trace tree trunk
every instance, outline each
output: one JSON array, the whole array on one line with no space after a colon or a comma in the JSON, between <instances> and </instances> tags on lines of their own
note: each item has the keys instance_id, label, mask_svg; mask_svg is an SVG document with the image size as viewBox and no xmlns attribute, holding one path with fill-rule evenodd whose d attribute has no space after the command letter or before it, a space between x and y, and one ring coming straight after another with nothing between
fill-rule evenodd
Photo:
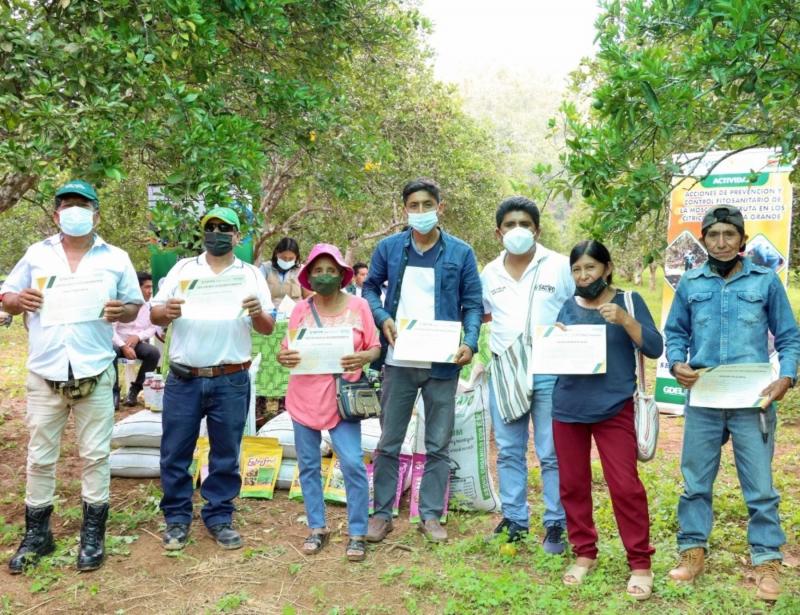
<instances>
[{"instance_id":1,"label":"tree trunk","mask_svg":"<svg viewBox=\"0 0 800 615\"><path fill-rule=\"evenodd\" d=\"M654 260L649 263L648 267L650 272L649 283L649 289L653 292L656 288L656 280L657 268L657 264Z\"/></svg>"},{"instance_id":2,"label":"tree trunk","mask_svg":"<svg viewBox=\"0 0 800 615\"><path fill-rule=\"evenodd\" d=\"M0 213L6 211L18 203L28 190L32 189L36 184L39 179L37 175L18 173L9 173L0 180Z\"/></svg>"}]
</instances>

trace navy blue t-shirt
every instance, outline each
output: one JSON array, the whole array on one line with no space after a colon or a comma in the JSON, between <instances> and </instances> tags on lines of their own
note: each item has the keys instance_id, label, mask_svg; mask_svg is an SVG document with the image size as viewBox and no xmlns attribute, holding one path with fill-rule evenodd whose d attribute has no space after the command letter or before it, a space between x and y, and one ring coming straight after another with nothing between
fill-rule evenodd
<instances>
[{"instance_id":1,"label":"navy blue t-shirt","mask_svg":"<svg viewBox=\"0 0 800 615\"><path fill-rule=\"evenodd\" d=\"M621 325L607 323L596 309L582 308L572 296L562 307L556 321L565 325L586 324L595 325L602 324L606 325L607 369L606 374L586 375L559 375L554 389L552 415L555 420L570 423L595 423L614 417L636 390L635 355L633 341ZM639 294L633 292L635 318L642 326L642 351L646 357L657 358L662 354L663 340L644 301ZM612 302L625 309L624 293L618 290Z\"/></svg>"}]
</instances>

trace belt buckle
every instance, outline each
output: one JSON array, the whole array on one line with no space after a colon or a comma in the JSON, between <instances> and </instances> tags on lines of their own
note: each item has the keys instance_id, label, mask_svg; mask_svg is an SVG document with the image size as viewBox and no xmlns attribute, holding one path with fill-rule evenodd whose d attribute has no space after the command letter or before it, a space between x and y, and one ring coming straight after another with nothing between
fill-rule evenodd
<instances>
[{"instance_id":1,"label":"belt buckle","mask_svg":"<svg viewBox=\"0 0 800 615\"><path fill-rule=\"evenodd\" d=\"M204 367L202 368L197 368L196 371L198 377L205 377L209 378L214 377L214 367Z\"/></svg>"}]
</instances>

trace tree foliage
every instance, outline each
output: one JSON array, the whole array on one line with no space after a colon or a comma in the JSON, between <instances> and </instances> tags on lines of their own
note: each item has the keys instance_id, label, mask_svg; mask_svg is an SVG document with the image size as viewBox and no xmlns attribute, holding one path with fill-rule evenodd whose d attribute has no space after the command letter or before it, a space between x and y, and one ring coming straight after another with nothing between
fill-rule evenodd
<instances>
[{"instance_id":1,"label":"tree foliage","mask_svg":"<svg viewBox=\"0 0 800 615\"><path fill-rule=\"evenodd\" d=\"M800 133L797 120L800 88L800 5L794 0L606 0L597 23L598 56L573 75L578 96L562 105L563 128L568 138L563 163L593 210L591 225L597 234L620 233L632 228L646 212L662 213L672 176L679 171L672 161L673 154L714 150L739 150L757 147L778 147L788 161L795 159Z\"/></svg>"}]
</instances>

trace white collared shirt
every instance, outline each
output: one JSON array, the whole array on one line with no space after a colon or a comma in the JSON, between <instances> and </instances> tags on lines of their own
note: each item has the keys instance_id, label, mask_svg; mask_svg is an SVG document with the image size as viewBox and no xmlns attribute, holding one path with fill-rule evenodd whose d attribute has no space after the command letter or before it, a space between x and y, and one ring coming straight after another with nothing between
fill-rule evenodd
<instances>
[{"instance_id":1,"label":"white collared shirt","mask_svg":"<svg viewBox=\"0 0 800 615\"><path fill-rule=\"evenodd\" d=\"M67 381L69 365L76 379L97 375L105 371L115 356L112 344L112 325L104 319L68 324L42 327L39 311L29 314L28 320L29 334L29 354L27 366L30 371L48 380ZM125 303L140 304L144 302L136 274L128 254L121 249L107 243L95 234L94 242L89 251L83 256L74 273L83 274L99 271L103 271L110 299L119 299ZM26 288L31 288L35 279L48 276L72 274L62 243L61 235L57 234L30 246L23 257L15 266L3 285L1 292L19 293Z\"/></svg>"},{"instance_id":2,"label":"white collared shirt","mask_svg":"<svg viewBox=\"0 0 800 615\"><path fill-rule=\"evenodd\" d=\"M537 244L534 256L519 281L515 280L504 267L506 250L485 266L481 274L484 313L492 315L490 330L490 350L496 354L502 354L523 331L528 311L528 300L533 280L539 269L532 307L531 326L554 324L563 303L574 294L575 287L567 257Z\"/></svg>"},{"instance_id":3,"label":"white collared shirt","mask_svg":"<svg viewBox=\"0 0 800 615\"><path fill-rule=\"evenodd\" d=\"M173 331L169 347L169 360L173 362L198 368L235 363L243 363L251 358L251 318L246 316L235 320L192 320L181 317L172 322ZM260 301L263 308L269 309L272 304L271 296L263 274L254 266L235 258L233 263L219 274L215 274L207 262L205 252L196 257L182 259L172 268L159 286L158 292L151 302L153 306L165 304L169 298L177 296L180 281L185 280L230 275L245 274L248 295L255 295Z\"/></svg>"}]
</instances>

